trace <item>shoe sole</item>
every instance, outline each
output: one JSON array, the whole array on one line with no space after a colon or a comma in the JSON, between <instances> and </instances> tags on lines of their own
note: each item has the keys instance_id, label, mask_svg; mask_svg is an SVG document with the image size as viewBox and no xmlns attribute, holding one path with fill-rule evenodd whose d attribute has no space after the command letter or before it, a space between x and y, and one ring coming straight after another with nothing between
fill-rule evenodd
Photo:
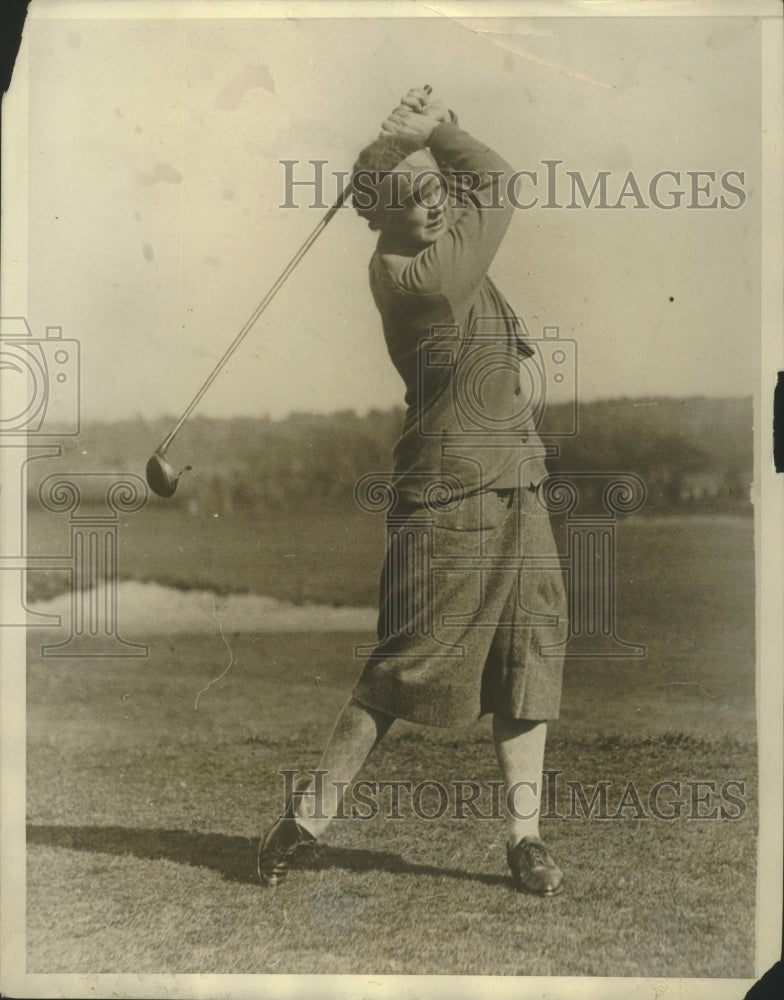
<instances>
[{"instance_id":1,"label":"shoe sole","mask_svg":"<svg viewBox=\"0 0 784 1000\"><path fill-rule=\"evenodd\" d=\"M561 894L564 890L564 886L563 881L560 885L553 889L547 890L538 890L522 886L520 886L513 882L514 891L528 895L534 895L543 898L550 898Z\"/></svg>"}]
</instances>

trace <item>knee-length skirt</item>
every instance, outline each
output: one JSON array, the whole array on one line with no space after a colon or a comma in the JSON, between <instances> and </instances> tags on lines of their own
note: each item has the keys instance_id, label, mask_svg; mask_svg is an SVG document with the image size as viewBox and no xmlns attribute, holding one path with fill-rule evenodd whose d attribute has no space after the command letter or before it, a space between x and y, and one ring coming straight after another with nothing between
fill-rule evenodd
<instances>
[{"instance_id":1,"label":"knee-length skirt","mask_svg":"<svg viewBox=\"0 0 784 1000\"><path fill-rule=\"evenodd\" d=\"M567 637L566 604L560 561L547 511L541 506L535 492L525 489L485 493L464 499L452 509L434 512L418 506L387 518L387 553L381 576L377 643L365 651L367 657L353 695L367 706L408 721L437 726L466 724L489 712L532 721L558 717L561 692L564 645Z\"/></svg>"}]
</instances>

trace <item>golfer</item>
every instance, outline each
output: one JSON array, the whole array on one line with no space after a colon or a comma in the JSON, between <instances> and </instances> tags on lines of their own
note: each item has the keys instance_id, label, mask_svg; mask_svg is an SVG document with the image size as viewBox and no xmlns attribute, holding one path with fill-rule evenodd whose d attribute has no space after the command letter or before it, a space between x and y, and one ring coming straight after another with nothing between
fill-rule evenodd
<instances>
[{"instance_id":1,"label":"golfer","mask_svg":"<svg viewBox=\"0 0 784 1000\"><path fill-rule=\"evenodd\" d=\"M467 724L491 713L495 751L506 791L507 861L517 890L548 896L562 891L563 874L540 838L538 822L547 720L558 717L563 661L557 650L565 637L565 596L549 519L536 491L547 474L542 446L521 386L521 368L533 354L513 310L487 274L513 216L503 181L513 170L504 160L460 128L443 102L412 88L383 123L380 137L360 153L353 172L354 208L380 236L369 269L372 294L380 314L389 354L405 385L406 414L389 481L388 551L381 579L378 640L336 722L317 768L324 775L316 796L315 778L300 784L259 846L258 875L264 885L278 885L303 847L317 842L341 807L342 794L395 719L441 727Z\"/></svg>"}]
</instances>

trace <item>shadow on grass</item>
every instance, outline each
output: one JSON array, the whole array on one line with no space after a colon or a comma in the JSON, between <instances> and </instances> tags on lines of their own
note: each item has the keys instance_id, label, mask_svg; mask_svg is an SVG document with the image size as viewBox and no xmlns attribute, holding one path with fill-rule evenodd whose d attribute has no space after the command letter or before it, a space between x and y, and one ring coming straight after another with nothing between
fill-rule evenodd
<instances>
[{"instance_id":1,"label":"shadow on grass","mask_svg":"<svg viewBox=\"0 0 784 1000\"><path fill-rule=\"evenodd\" d=\"M59 826L30 824L27 828L27 845L61 847L91 853L127 855L149 860L161 859L191 866L208 868L217 872L227 881L250 884L258 883L255 871L258 840L248 838L182 830L164 830L129 828L114 826ZM404 875L421 875L494 885L505 885L509 880L503 876L411 863L394 853L319 845L297 859L296 867L301 870L320 871L331 869L341 869L355 873L372 871Z\"/></svg>"}]
</instances>

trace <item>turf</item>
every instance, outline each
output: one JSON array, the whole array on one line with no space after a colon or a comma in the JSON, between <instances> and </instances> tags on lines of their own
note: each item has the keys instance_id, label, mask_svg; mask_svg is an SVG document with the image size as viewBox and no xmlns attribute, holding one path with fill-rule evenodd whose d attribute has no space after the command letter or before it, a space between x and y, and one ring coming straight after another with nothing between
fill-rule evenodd
<instances>
[{"instance_id":1,"label":"turf","mask_svg":"<svg viewBox=\"0 0 784 1000\"><path fill-rule=\"evenodd\" d=\"M205 972L462 973L508 975L751 976L756 819L754 741L657 733L634 737L616 725L612 735L570 734L554 726L545 766L560 774L560 793L542 830L568 875L564 897L542 901L513 893L505 869L501 821L464 818L431 821L412 815L410 800L403 796L404 821L385 819L385 797L375 820L336 822L312 858L279 889L268 891L256 885L253 870L256 836L281 808L284 783L277 770L314 766L329 723L346 693L348 668L335 660L343 650L335 637L299 635L279 644L275 660L237 647L237 666L193 704L222 651L214 639L161 649L147 663L121 667L30 664L28 939L30 972ZM422 730L398 724L360 776L372 780L490 781L498 777L485 721L460 731ZM682 815L675 820L638 819L636 808L624 808L618 819L572 818L568 781L580 781L589 796L597 781L608 782L609 814L617 813L628 781L633 781L647 812L647 794L663 779L681 782ZM734 819L694 819L686 781L743 782L744 815ZM324 662L322 683L295 666L316 646ZM570 679L566 698L578 702L589 690Z\"/></svg>"},{"instance_id":2,"label":"turf","mask_svg":"<svg viewBox=\"0 0 784 1000\"><path fill-rule=\"evenodd\" d=\"M148 660L42 661L33 635L28 658L28 972L458 974L747 978L752 976L757 808L754 702L753 589L750 522L729 518L723 523L694 521L630 522L619 534L619 635L648 647L643 661L567 661L561 719L552 724L545 767L560 773L560 794L542 832L566 873L566 892L556 899L540 900L512 892L505 865L503 823L493 819L420 819L404 795L401 819L348 820L335 823L322 843L276 891L259 888L253 874L256 837L281 808L283 785L278 769L314 767L333 718L360 668L352 644L370 637L331 633L153 636ZM398 723L362 771L367 780L492 781L497 777L487 720L456 730L429 730ZM368 587L378 568L361 536L325 535L321 549L344 545L337 588ZM662 780L680 782L681 816L668 820L641 817L631 800L619 808L628 781L639 791L644 814L650 789ZM611 819L571 814L570 782L581 782L587 795L605 781ZM234 539L235 574L250 580L256 552ZM157 552L150 546L125 568L154 578ZM693 806L689 782L714 782L710 803ZM726 781L742 782L742 809L720 797ZM202 563L204 579L219 583L222 561L213 556ZM312 594L323 595L325 572L312 583ZM701 818L714 806L726 808L723 818ZM183 541L170 531L169 546Z\"/></svg>"},{"instance_id":3,"label":"turf","mask_svg":"<svg viewBox=\"0 0 784 1000\"><path fill-rule=\"evenodd\" d=\"M755 870L753 752L735 744L616 743L611 752L597 744L555 744L546 763L589 787L599 779L613 783L613 812L629 779L644 793L660 780L745 780L746 814L737 820L688 819L636 820L629 809L621 820L552 819L543 823L543 833L567 873L567 890L560 899L542 900L513 893L505 872L502 823L496 820L418 819L403 800L403 822L386 819L336 821L324 842L278 890L264 890L253 879L255 839L263 817L271 818L280 806L282 781L275 772L279 766L298 766L313 750L245 742L107 753L98 764L80 759L58 776L71 790L71 807L51 823L51 802L31 813L28 916L29 971L232 973L288 972L737 977L752 976L752 920ZM448 741L423 743L411 735L395 738L365 766L368 779L493 779L492 745L480 736L458 748ZM568 798L557 811L569 815Z\"/></svg>"},{"instance_id":4,"label":"turf","mask_svg":"<svg viewBox=\"0 0 784 1000\"><path fill-rule=\"evenodd\" d=\"M361 606L376 603L378 578L385 543L383 519L363 512L353 506L299 510L261 516L240 511L228 516L208 510L191 516L184 508L169 508L155 497L147 507L123 520L119 533L119 570L121 578L148 581L185 589L205 589L220 593L260 593L297 604L308 603ZM33 505L28 513L28 553L34 555L66 552L69 544L67 520ZM28 593L33 600L67 590L70 581L63 571L29 573Z\"/></svg>"}]
</instances>

